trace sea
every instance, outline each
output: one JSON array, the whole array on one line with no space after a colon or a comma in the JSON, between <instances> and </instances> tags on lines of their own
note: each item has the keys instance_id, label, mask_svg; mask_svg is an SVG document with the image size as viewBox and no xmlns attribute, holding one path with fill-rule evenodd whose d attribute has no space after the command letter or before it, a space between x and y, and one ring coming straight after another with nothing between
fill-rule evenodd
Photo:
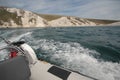
<instances>
[{"instance_id":1,"label":"sea","mask_svg":"<svg viewBox=\"0 0 120 80\"><path fill-rule=\"evenodd\" d=\"M24 41L32 47L35 51L38 58L38 59L43 60L55 65L60 66L73 71L84 74L85 75L90 76L99 80L120 80L120 26L107 26L102 27L98 26L94 27L89 27L85 26L87 27L72 27L62 28L63 27L56 28L25 28L16 28L12 29L6 28L7 29L1 28L0 31L0 36L6 38L6 40L13 41L17 41L22 40ZM7 45L5 43L2 39L1 39L0 40L0 48L2 48ZM3 60L6 55L5 53L0 53L0 59Z\"/></svg>"}]
</instances>

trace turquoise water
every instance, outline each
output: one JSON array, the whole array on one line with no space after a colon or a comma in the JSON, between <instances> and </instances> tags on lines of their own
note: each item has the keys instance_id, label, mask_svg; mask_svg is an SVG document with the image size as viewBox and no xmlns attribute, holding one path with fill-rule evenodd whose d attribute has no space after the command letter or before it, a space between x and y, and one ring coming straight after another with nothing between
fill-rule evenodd
<instances>
[{"instance_id":1,"label":"turquoise water","mask_svg":"<svg viewBox=\"0 0 120 80\"><path fill-rule=\"evenodd\" d=\"M47 61L53 64L57 65L76 71L90 76L101 80L120 80L119 73L120 75L120 31L120 27L118 26L116 27L80 27L75 28L71 27L67 28L41 28L21 29L0 29L0 35L12 41L21 40L25 40L28 44L32 46L36 53L39 59ZM4 46L5 44L1 39L0 42L1 46Z\"/></svg>"}]
</instances>

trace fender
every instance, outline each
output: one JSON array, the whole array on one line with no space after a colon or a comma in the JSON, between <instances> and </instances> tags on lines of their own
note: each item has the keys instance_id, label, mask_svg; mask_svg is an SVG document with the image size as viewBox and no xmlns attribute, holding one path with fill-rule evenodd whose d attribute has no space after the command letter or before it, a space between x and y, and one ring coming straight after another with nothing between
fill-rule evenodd
<instances>
[{"instance_id":1,"label":"fender","mask_svg":"<svg viewBox=\"0 0 120 80\"><path fill-rule=\"evenodd\" d=\"M20 46L24 52L26 57L27 57L27 58L29 62L29 64L35 64L37 62L37 58L35 53L34 50L27 44L25 43Z\"/></svg>"}]
</instances>

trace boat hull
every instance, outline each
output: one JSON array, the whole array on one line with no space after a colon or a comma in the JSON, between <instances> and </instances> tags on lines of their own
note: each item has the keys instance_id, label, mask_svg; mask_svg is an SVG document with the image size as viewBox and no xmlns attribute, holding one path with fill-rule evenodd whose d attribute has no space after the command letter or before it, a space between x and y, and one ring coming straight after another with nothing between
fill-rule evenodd
<instances>
[{"instance_id":1,"label":"boat hull","mask_svg":"<svg viewBox=\"0 0 120 80\"><path fill-rule=\"evenodd\" d=\"M81 75L77 73L66 70L62 68L58 67L46 62L42 61L39 61L38 59L37 63L32 66L30 66L31 72L31 76L30 80L95 80L97 79L93 79L83 75ZM52 69L54 70L51 70L51 72L48 70ZM67 76L66 74L67 72Z\"/></svg>"}]
</instances>

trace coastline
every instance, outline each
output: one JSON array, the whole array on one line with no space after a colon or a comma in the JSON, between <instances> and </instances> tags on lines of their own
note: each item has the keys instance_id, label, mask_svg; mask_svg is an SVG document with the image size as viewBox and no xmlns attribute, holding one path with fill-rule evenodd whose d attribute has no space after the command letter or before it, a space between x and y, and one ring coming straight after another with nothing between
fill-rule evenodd
<instances>
[{"instance_id":1,"label":"coastline","mask_svg":"<svg viewBox=\"0 0 120 80\"><path fill-rule=\"evenodd\" d=\"M39 14L32 12L20 9L15 8L11 8L1 7L0 10L0 28L30 28L34 26L34 28L40 27L44 28L49 27L70 27L68 26L73 27L83 27L90 26L88 27L95 26L93 27L106 26L120 26L120 21L118 20L108 20L94 19L90 19L77 17L69 16L51 15L45 14Z\"/></svg>"},{"instance_id":2,"label":"coastline","mask_svg":"<svg viewBox=\"0 0 120 80\"><path fill-rule=\"evenodd\" d=\"M49 27L51 26L47 27L0 27L0 29L31 29L36 28L40 29L49 28L90 28L94 27L92 28L97 27L120 27L120 25L110 25L112 26L108 25L99 25L95 26L55 26Z\"/></svg>"}]
</instances>

